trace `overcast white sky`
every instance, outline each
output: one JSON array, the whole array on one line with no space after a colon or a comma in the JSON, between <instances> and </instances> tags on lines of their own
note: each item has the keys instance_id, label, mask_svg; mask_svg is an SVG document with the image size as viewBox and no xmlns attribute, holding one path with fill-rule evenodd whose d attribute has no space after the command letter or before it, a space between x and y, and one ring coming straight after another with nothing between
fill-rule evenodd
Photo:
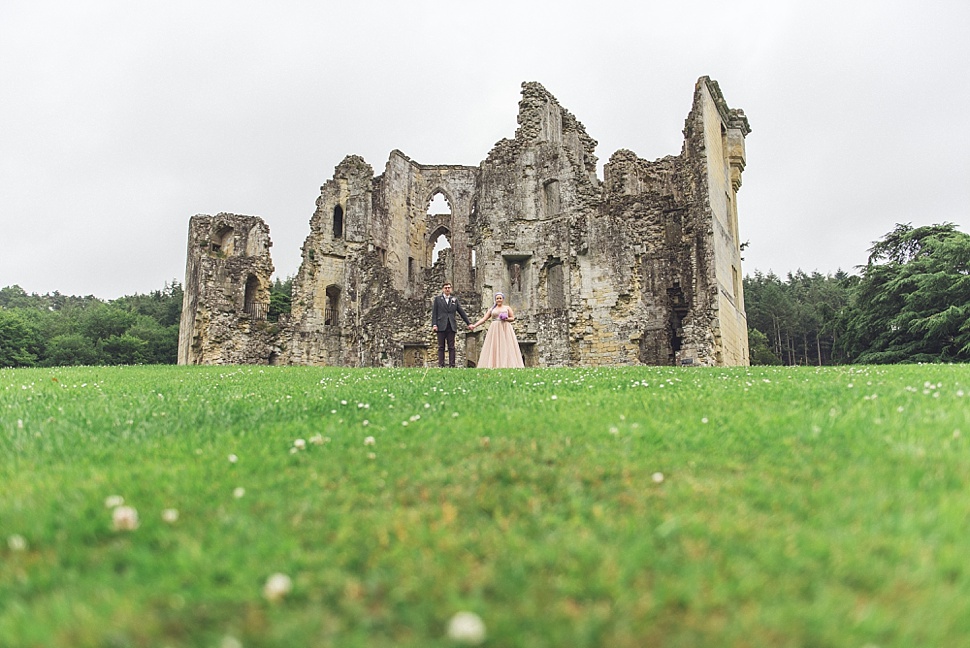
<instances>
[{"instance_id":1,"label":"overcast white sky","mask_svg":"<svg viewBox=\"0 0 970 648\"><path fill-rule=\"evenodd\" d=\"M319 188L347 154L360 154L380 173L395 147L420 163L478 165L498 139L514 136L521 81L540 81L596 138L601 164L622 147L650 160L678 153L696 79L707 74L719 82L730 107L744 109L752 125L739 204L741 238L750 242L743 271L848 270L866 261L866 249L898 222L925 224L949 221L970 232L970 1L724 1L570 0L468 2L436 0L182 1L0 0L0 286L18 284L28 291L113 297L158 289L172 279L183 281L188 218L223 211L262 216L270 226L277 277L294 274Z\"/></svg>"}]
</instances>

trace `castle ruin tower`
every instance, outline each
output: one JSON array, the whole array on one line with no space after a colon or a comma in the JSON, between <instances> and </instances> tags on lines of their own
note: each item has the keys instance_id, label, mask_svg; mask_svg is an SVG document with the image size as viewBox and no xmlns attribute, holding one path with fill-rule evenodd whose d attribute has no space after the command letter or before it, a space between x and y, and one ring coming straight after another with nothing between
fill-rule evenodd
<instances>
[{"instance_id":1,"label":"castle ruin tower","mask_svg":"<svg viewBox=\"0 0 970 648\"><path fill-rule=\"evenodd\" d=\"M274 269L269 251L271 244L268 226L258 217L221 213L215 216L197 215L190 218L184 292L178 351L178 364L274 364L278 354L275 343L275 331L266 321L270 299L270 280Z\"/></svg>"}]
</instances>

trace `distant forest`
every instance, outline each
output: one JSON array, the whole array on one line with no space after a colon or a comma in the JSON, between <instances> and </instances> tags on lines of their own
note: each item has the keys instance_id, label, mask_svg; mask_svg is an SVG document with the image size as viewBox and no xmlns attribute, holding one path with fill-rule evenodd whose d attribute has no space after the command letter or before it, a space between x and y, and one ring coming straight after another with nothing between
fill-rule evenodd
<instances>
[{"instance_id":1,"label":"distant forest","mask_svg":"<svg viewBox=\"0 0 970 648\"><path fill-rule=\"evenodd\" d=\"M748 322L751 364L793 365L876 364L912 362L970 362L970 236L957 230L951 223L918 227L902 223L870 247L868 262L855 274L841 272L831 275L798 271L783 277L757 272L743 280L744 298ZM175 280L158 291L106 301L93 297L28 294L17 285L0 288L0 367L141 364L176 364L178 333L183 294L182 286ZM290 311L292 279L275 282L271 290L270 321Z\"/></svg>"},{"instance_id":2,"label":"distant forest","mask_svg":"<svg viewBox=\"0 0 970 648\"><path fill-rule=\"evenodd\" d=\"M0 288L0 367L144 364L175 364L177 360L178 338L184 287L179 282L173 281L162 289L144 295L138 294L108 301L91 296L84 297L66 296L56 292L44 295L28 294L17 285ZM276 320L281 312L288 312L292 278L283 281L277 280L272 287L269 319Z\"/></svg>"}]
</instances>

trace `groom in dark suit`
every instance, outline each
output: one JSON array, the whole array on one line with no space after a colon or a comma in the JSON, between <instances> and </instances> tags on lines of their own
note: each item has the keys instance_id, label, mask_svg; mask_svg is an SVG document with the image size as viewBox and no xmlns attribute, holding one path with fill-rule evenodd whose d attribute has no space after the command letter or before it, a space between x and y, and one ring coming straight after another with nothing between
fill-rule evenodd
<instances>
[{"instance_id":1,"label":"groom in dark suit","mask_svg":"<svg viewBox=\"0 0 970 648\"><path fill-rule=\"evenodd\" d=\"M456 355L455 346L455 338L457 330L456 312L470 328L470 321L459 302L458 298L452 295L452 286L450 282L445 282L442 287L442 293L433 299L432 310L432 329L437 333L438 347L438 361L439 367L444 367L444 355L445 343L447 342L450 367L454 368Z\"/></svg>"}]
</instances>

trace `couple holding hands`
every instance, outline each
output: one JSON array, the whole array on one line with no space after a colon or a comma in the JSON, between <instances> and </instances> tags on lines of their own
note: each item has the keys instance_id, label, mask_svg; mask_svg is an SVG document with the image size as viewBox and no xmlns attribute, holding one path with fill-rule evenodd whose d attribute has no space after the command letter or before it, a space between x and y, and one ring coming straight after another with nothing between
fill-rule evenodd
<instances>
[{"instance_id":1,"label":"couple holding hands","mask_svg":"<svg viewBox=\"0 0 970 648\"><path fill-rule=\"evenodd\" d=\"M455 367L455 338L457 330L456 313L462 318L470 331L491 319L479 357L477 366L481 368L520 368L524 366L517 339L511 324L514 319L514 310L504 303L504 295L500 292L495 293L493 306L487 310L480 320L472 324L463 309L457 297L452 294L452 286L450 282L445 282L442 287L442 293L433 298L432 311L432 328L437 334L439 367L444 367L444 351L447 344L450 367Z\"/></svg>"}]
</instances>

